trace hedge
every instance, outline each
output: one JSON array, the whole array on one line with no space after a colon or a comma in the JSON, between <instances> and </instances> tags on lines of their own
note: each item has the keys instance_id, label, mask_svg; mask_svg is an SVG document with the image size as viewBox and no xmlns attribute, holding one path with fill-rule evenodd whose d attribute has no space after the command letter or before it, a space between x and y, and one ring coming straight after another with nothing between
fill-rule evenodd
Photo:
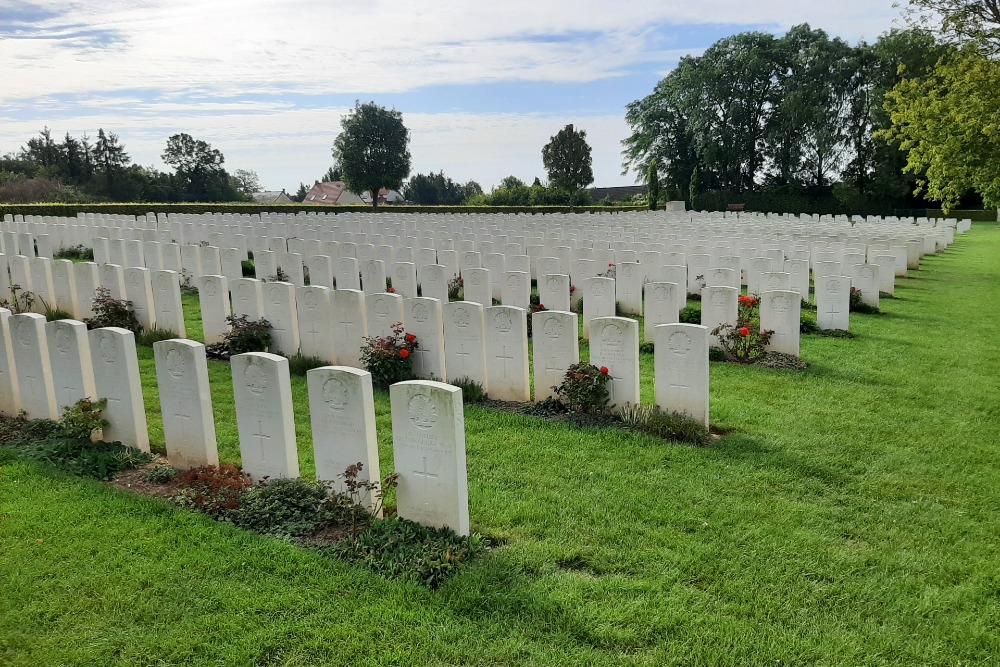
<instances>
[{"instance_id":1,"label":"hedge","mask_svg":"<svg viewBox=\"0 0 1000 667\"><path fill-rule=\"evenodd\" d=\"M373 212L369 205L320 205L298 204L214 203L110 203L94 204L46 203L42 204L0 204L0 217L8 214L41 216L74 217L79 213L94 213L132 215L139 216L151 212L196 214L203 213L238 213L243 214L266 213L292 213L305 212L340 213ZM509 206L436 206L387 205L377 208L374 212L427 213L528 213L532 214L636 211L647 210L642 206Z\"/></svg>"}]
</instances>

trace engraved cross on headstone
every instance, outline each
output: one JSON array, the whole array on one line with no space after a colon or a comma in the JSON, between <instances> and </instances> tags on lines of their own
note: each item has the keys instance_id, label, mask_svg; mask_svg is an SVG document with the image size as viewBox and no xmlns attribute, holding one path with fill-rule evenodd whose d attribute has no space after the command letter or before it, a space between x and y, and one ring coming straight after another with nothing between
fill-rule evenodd
<instances>
[{"instance_id":1,"label":"engraved cross on headstone","mask_svg":"<svg viewBox=\"0 0 1000 667\"><path fill-rule=\"evenodd\" d=\"M261 452L261 461L267 463L266 446L266 441L270 441L271 436L264 433L264 429L262 427L262 421L258 419L258 427L255 432L251 435L257 439Z\"/></svg>"},{"instance_id":2,"label":"engraved cross on headstone","mask_svg":"<svg viewBox=\"0 0 1000 667\"><path fill-rule=\"evenodd\" d=\"M431 480L436 480L439 476L439 475L428 472L427 467L427 458L422 456L422 470L414 470L412 474L423 479L423 484L425 491L431 486Z\"/></svg>"},{"instance_id":3,"label":"engraved cross on headstone","mask_svg":"<svg viewBox=\"0 0 1000 667\"><path fill-rule=\"evenodd\" d=\"M495 358L502 361L502 365L503 377L506 378L508 377L507 368L507 361L513 361L514 359L513 355L507 352L505 344L504 345L500 354L497 354Z\"/></svg>"}]
</instances>

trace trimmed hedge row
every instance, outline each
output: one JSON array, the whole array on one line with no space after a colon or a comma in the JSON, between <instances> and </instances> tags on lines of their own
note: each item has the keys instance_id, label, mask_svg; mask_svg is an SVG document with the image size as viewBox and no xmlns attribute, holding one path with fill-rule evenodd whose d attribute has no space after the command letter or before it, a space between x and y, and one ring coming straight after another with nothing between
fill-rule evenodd
<instances>
[{"instance_id":1,"label":"trimmed hedge row","mask_svg":"<svg viewBox=\"0 0 1000 667\"><path fill-rule=\"evenodd\" d=\"M1000 212L989 210L952 210L946 215L942 210L928 209L926 212L926 217L931 218L940 218L944 217L961 220L966 219L979 222L993 222L1000 221Z\"/></svg>"},{"instance_id":2,"label":"trimmed hedge row","mask_svg":"<svg viewBox=\"0 0 1000 667\"><path fill-rule=\"evenodd\" d=\"M360 205L259 204L249 203L107 203L98 204L46 203L42 204L0 204L0 215L21 215L74 217L79 213L142 215L152 212L197 214L202 213L238 213L242 214L315 212L334 213L373 212L370 206ZM535 206L433 206L389 205L377 208L374 212L431 213L520 213L541 214L546 213L640 211L646 208L642 206Z\"/></svg>"}]
</instances>

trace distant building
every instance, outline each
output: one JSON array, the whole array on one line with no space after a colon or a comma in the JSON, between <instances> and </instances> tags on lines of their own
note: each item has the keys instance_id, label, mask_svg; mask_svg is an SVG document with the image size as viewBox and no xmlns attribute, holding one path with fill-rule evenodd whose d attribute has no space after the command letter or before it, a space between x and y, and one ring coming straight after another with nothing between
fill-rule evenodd
<instances>
[{"instance_id":1,"label":"distant building","mask_svg":"<svg viewBox=\"0 0 1000 667\"><path fill-rule=\"evenodd\" d=\"M288 196L284 190L279 191L266 191L253 193L251 196L253 199L254 203L265 204L287 204L294 203L292 199Z\"/></svg>"},{"instance_id":2,"label":"distant building","mask_svg":"<svg viewBox=\"0 0 1000 667\"><path fill-rule=\"evenodd\" d=\"M327 205L338 204L345 204L362 205L366 203L362 198L347 189L343 181L334 181L321 183L317 181L311 189L307 193L302 203L307 204Z\"/></svg>"},{"instance_id":3,"label":"distant building","mask_svg":"<svg viewBox=\"0 0 1000 667\"><path fill-rule=\"evenodd\" d=\"M648 185L636 185L632 186L609 187L603 188L592 188L589 190L593 202L599 202L605 199L612 201L621 201L630 199L636 195L640 195L644 196L648 194Z\"/></svg>"},{"instance_id":4,"label":"distant building","mask_svg":"<svg viewBox=\"0 0 1000 667\"><path fill-rule=\"evenodd\" d=\"M401 204L405 202L405 198L397 191L385 188L381 188L378 195L378 204ZM369 192L365 192L360 195L361 199L367 204L371 205L371 196Z\"/></svg>"}]
</instances>

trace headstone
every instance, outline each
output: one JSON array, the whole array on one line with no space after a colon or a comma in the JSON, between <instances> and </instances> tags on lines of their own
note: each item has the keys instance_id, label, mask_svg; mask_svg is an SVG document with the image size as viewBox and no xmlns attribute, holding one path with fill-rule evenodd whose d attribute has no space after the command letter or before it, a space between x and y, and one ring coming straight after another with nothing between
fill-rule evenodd
<instances>
[{"instance_id":1,"label":"headstone","mask_svg":"<svg viewBox=\"0 0 1000 667\"><path fill-rule=\"evenodd\" d=\"M548 274L538 277L538 288L540 303L545 306L545 310L562 311L570 311L570 277L565 274Z\"/></svg>"},{"instance_id":2,"label":"headstone","mask_svg":"<svg viewBox=\"0 0 1000 667\"><path fill-rule=\"evenodd\" d=\"M230 360L233 380L242 467L255 483L265 478L297 478L299 472L288 359L274 354L252 352L232 356Z\"/></svg>"},{"instance_id":3,"label":"headstone","mask_svg":"<svg viewBox=\"0 0 1000 667\"><path fill-rule=\"evenodd\" d=\"M640 400L639 349L639 338L638 321L629 318L613 317L602 317L591 320L590 341L591 364L598 367L607 367L611 380L608 384L610 400L609 405L621 410L627 405L638 405Z\"/></svg>"},{"instance_id":4,"label":"headstone","mask_svg":"<svg viewBox=\"0 0 1000 667\"><path fill-rule=\"evenodd\" d=\"M492 304L492 284L489 269L481 268L470 268L465 271L462 276L463 284L463 300L481 304L485 307L490 307Z\"/></svg>"},{"instance_id":5,"label":"headstone","mask_svg":"<svg viewBox=\"0 0 1000 667\"><path fill-rule=\"evenodd\" d=\"M277 275L277 259L274 251L266 250L257 250L254 254L255 277L259 280L273 280Z\"/></svg>"},{"instance_id":6,"label":"headstone","mask_svg":"<svg viewBox=\"0 0 1000 667\"><path fill-rule=\"evenodd\" d=\"M150 270L143 267L130 267L124 270L126 290L126 298L132 302L136 318L143 329L148 331L156 328L155 312L153 306L153 299Z\"/></svg>"},{"instance_id":7,"label":"headstone","mask_svg":"<svg viewBox=\"0 0 1000 667\"><path fill-rule=\"evenodd\" d=\"M801 300L807 303L809 302L809 261L805 259L790 259L783 262L783 270L790 275L790 280L789 289L798 293Z\"/></svg>"},{"instance_id":8,"label":"headstone","mask_svg":"<svg viewBox=\"0 0 1000 667\"><path fill-rule=\"evenodd\" d=\"M175 339L155 342L153 346L157 380L167 454L171 467L182 469L219 464L211 391L207 367L205 345L191 340ZM226 280L220 276L212 276L217 279ZM203 276L201 280L202 284L207 277Z\"/></svg>"},{"instance_id":9,"label":"headstone","mask_svg":"<svg viewBox=\"0 0 1000 667\"><path fill-rule=\"evenodd\" d=\"M392 335L392 326L403 321L403 298L397 294L383 293L366 294L366 316L369 337L383 337Z\"/></svg>"},{"instance_id":10,"label":"headstone","mask_svg":"<svg viewBox=\"0 0 1000 667\"><path fill-rule=\"evenodd\" d=\"M336 342L333 333L333 313L331 305L330 288L319 286L297 287L296 299L300 345L299 349L302 355L320 359L327 363L335 363L337 358L335 352Z\"/></svg>"},{"instance_id":11,"label":"headstone","mask_svg":"<svg viewBox=\"0 0 1000 667\"><path fill-rule=\"evenodd\" d=\"M15 341L11 336L9 326L9 319L11 315L11 311L5 308L0 308L0 412L8 416L16 416L21 410L19 385L13 350Z\"/></svg>"},{"instance_id":12,"label":"headstone","mask_svg":"<svg viewBox=\"0 0 1000 667\"><path fill-rule=\"evenodd\" d=\"M501 293L501 301L503 305L528 310L530 303L530 295L531 289L529 273L520 271L506 271L503 279L503 283Z\"/></svg>"},{"instance_id":13,"label":"headstone","mask_svg":"<svg viewBox=\"0 0 1000 667\"><path fill-rule=\"evenodd\" d=\"M105 264L100 266L98 271L99 275L100 286L109 291L111 298L119 300L126 299L126 288L124 278L124 271L121 266L113 264Z\"/></svg>"},{"instance_id":14,"label":"headstone","mask_svg":"<svg viewBox=\"0 0 1000 667\"><path fill-rule=\"evenodd\" d=\"M484 320L486 327L486 361L490 397L499 400L526 402L530 400L530 393L527 336L527 310L510 306L495 306L484 309Z\"/></svg>"},{"instance_id":15,"label":"headstone","mask_svg":"<svg viewBox=\"0 0 1000 667\"><path fill-rule=\"evenodd\" d=\"M263 291L262 287L265 283L253 278L241 278L231 282L229 286L232 298L232 313L234 317L246 316L253 321L264 317Z\"/></svg>"},{"instance_id":16,"label":"headstone","mask_svg":"<svg viewBox=\"0 0 1000 667\"><path fill-rule=\"evenodd\" d=\"M336 286L337 290L361 290L360 270L357 259L353 257L340 257L334 262L334 267Z\"/></svg>"},{"instance_id":17,"label":"headstone","mask_svg":"<svg viewBox=\"0 0 1000 667\"><path fill-rule=\"evenodd\" d=\"M706 287L702 292L701 325L707 327L710 331L724 324L736 325L738 317L738 303L739 291L733 288L723 287ZM714 335L710 334L710 345L719 346L719 337ZM760 276L758 276L757 285L761 282Z\"/></svg>"},{"instance_id":18,"label":"headstone","mask_svg":"<svg viewBox=\"0 0 1000 667\"><path fill-rule=\"evenodd\" d=\"M277 353L287 356L292 356L299 352L300 341L294 285L286 282L270 282L263 285L264 315L271 325L272 343L269 349Z\"/></svg>"},{"instance_id":19,"label":"headstone","mask_svg":"<svg viewBox=\"0 0 1000 667\"><path fill-rule=\"evenodd\" d=\"M850 278L842 276L828 276L817 280L816 289L817 324L820 329L832 329L849 330L849 304L851 283Z\"/></svg>"},{"instance_id":20,"label":"headstone","mask_svg":"<svg viewBox=\"0 0 1000 667\"><path fill-rule=\"evenodd\" d=\"M417 275L421 290L421 295L425 297L438 299L444 304L449 301L448 292L448 282L445 276L446 267L438 264L433 264L429 265L417 265Z\"/></svg>"},{"instance_id":21,"label":"headstone","mask_svg":"<svg viewBox=\"0 0 1000 667\"><path fill-rule=\"evenodd\" d=\"M787 290L763 291L760 297L760 329L773 331L767 345L768 351L791 355L798 358L800 345L800 318L801 300L797 292Z\"/></svg>"},{"instance_id":22,"label":"headstone","mask_svg":"<svg viewBox=\"0 0 1000 667\"><path fill-rule=\"evenodd\" d=\"M442 316L442 304L439 300L426 297L419 297L403 300L403 322L406 333L416 335L417 348L414 352L413 371L417 378L442 380L446 377L444 339Z\"/></svg>"},{"instance_id":23,"label":"headstone","mask_svg":"<svg viewBox=\"0 0 1000 667\"><path fill-rule=\"evenodd\" d=\"M343 476L348 467L361 462L362 468L357 479L380 483L381 479L378 451L372 380L369 372L345 366L326 366L307 371L310 416L317 480L330 483L334 493L347 493L346 481ZM360 499L367 507L373 507L375 498L368 495Z\"/></svg>"},{"instance_id":24,"label":"headstone","mask_svg":"<svg viewBox=\"0 0 1000 667\"><path fill-rule=\"evenodd\" d=\"M103 430L104 441L121 441L124 445L146 452L150 452L149 439L134 334L126 329L113 327L90 330L89 341L97 396L108 400L105 416L110 425Z\"/></svg>"},{"instance_id":25,"label":"headstone","mask_svg":"<svg viewBox=\"0 0 1000 667\"><path fill-rule=\"evenodd\" d=\"M635 314L642 314L642 287L644 280L644 274L641 269L641 265L636 262L622 262L617 265L616 272L616 300L624 313Z\"/></svg>"},{"instance_id":26,"label":"headstone","mask_svg":"<svg viewBox=\"0 0 1000 667\"><path fill-rule=\"evenodd\" d=\"M648 341L653 341L654 327L661 324L677 323L681 307L679 302L682 298L686 299L686 293L678 283L652 282L645 285L644 339Z\"/></svg>"},{"instance_id":27,"label":"headstone","mask_svg":"<svg viewBox=\"0 0 1000 667\"><path fill-rule=\"evenodd\" d=\"M222 342L229 331L229 324L226 319L232 315L231 310L227 277L219 275L207 275L199 277L196 281L199 294L199 299L203 328L203 336L205 344L209 345Z\"/></svg>"},{"instance_id":28,"label":"headstone","mask_svg":"<svg viewBox=\"0 0 1000 667\"><path fill-rule=\"evenodd\" d=\"M28 259L31 275L31 288L36 300L34 307L34 311L44 315L47 308L54 308L56 300L50 259L42 257L33 257Z\"/></svg>"},{"instance_id":29,"label":"headstone","mask_svg":"<svg viewBox=\"0 0 1000 667\"><path fill-rule=\"evenodd\" d=\"M177 272L168 270L151 271L151 285L152 289L154 318L160 330L173 332L178 338L184 338L186 333L180 289L180 277Z\"/></svg>"},{"instance_id":30,"label":"headstone","mask_svg":"<svg viewBox=\"0 0 1000 667\"><path fill-rule=\"evenodd\" d=\"M880 281L879 274L880 268L876 265L862 263L853 265L852 272L852 287L860 291L862 303L878 309L880 305L879 285Z\"/></svg>"},{"instance_id":31,"label":"headstone","mask_svg":"<svg viewBox=\"0 0 1000 667\"><path fill-rule=\"evenodd\" d=\"M75 314L81 319L93 318L93 300L95 296L97 287L99 286L98 265L93 262L82 262L74 264L73 269L77 298Z\"/></svg>"},{"instance_id":32,"label":"headstone","mask_svg":"<svg viewBox=\"0 0 1000 667\"><path fill-rule=\"evenodd\" d=\"M583 312L584 326L583 324L584 338L589 338L589 324L593 319L603 317L614 317L616 312L615 303L615 282L613 278L595 277L584 280Z\"/></svg>"},{"instance_id":33,"label":"headstone","mask_svg":"<svg viewBox=\"0 0 1000 667\"><path fill-rule=\"evenodd\" d=\"M399 476L397 491L397 509L399 517L430 526L450 528L462 536L470 533L465 443L465 428L461 388L436 382L419 380L398 383L390 386L390 398L393 421L393 447L395 468Z\"/></svg>"},{"instance_id":34,"label":"headstone","mask_svg":"<svg viewBox=\"0 0 1000 667\"><path fill-rule=\"evenodd\" d=\"M540 401L556 395L553 388L561 384L568 368L580 361L578 333L578 317L577 313L550 310L532 313L534 389L534 401Z\"/></svg>"},{"instance_id":35,"label":"headstone","mask_svg":"<svg viewBox=\"0 0 1000 667\"><path fill-rule=\"evenodd\" d=\"M33 419L55 419L59 415L55 394L45 329L45 316L35 313L23 313L9 316L8 323L10 338L17 378L21 408Z\"/></svg>"},{"instance_id":36,"label":"headstone","mask_svg":"<svg viewBox=\"0 0 1000 667\"><path fill-rule=\"evenodd\" d=\"M459 301L443 304L445 352L447 379L452 382L461 379L467 379L480 384L487 393L489 388L486 366L484 309L481 304L463 301Z\"/></svg>"},{"instance_id":37,"label":"headstone","mask_svg":"<svg viewBox=\"0 0 1000 667\"><path fill-rule=\"evenodd\" d=\"M332 288L334 284L334 278L333 261L329 256L323 255L307 257L306 263L309 273L309 282L310 286L326 287Z\"/></svg>"},{"instance_id":38,"label":"headstone","mask_svg":"<svg viewBox=\"0 0 1000 667\"><path fill-rule=\"evenodd\" d=\"M368 334L366 309L366 295L359 290L343 289L339 288L331 292L331 302L333 335L338 365L361 368L360 352Z\"/></svg>"},{"instance_id":39,"label":"headstone","mask_svg":"<svg viewBox=\"0 0 1000 667\"><path fill-rule=\"evenodd\" d=\"M656 404L662 410L684 414L703 423L707 426L709 422L709 328L692 324L671 323L656 326L654 330L654 343L655 358L654 363Z\"/></svg>"},{"instance_id":40,"label":"headstone","mask_svg":"<svg viewBox=\"0 0 1000 667\"><path fill-rule=\"evenodd\" d=\"M405 298L417 297L417 287L416 266L411 262L396 262L392 265L392 285L395 290L395 293Z\"/></svg>"},{"instance_id":41,"label":"headstone","mask_svg":"<svg viewBox=\"0 0 1000 667\"><path fill-rule=\"evenodd\" d=\"M387 287L386 280L385 264L380 260L369 260L361 262L361 279L363 291L367 294L373 294L385 292Z\"/></svg>"},{"instance_id":42,"label":"headstone","mask_svg":"<svg viewBox=\"0 0 1000 667\"><path fill-rule=\"evenodd\" d=\"M82 318L79 309L73 262L69 260L54 260L51 265L54 294L54 306L76 318ZM0 279L5 277L1 272Z\"/></svg>"},{"instance_id":43,"label":"headstone","mask_svg":"<svg viewBox=\"0 0 1000 667\"><path fill-rule=\"evenodd\" d=\"M59 320L47 322L45 326L50 365L53 373L53 385L57 408L60 414L68 406L72 406L84 398L97 398L91 355L86 324L73 320Z\"/></svg>"}]
</instances>

